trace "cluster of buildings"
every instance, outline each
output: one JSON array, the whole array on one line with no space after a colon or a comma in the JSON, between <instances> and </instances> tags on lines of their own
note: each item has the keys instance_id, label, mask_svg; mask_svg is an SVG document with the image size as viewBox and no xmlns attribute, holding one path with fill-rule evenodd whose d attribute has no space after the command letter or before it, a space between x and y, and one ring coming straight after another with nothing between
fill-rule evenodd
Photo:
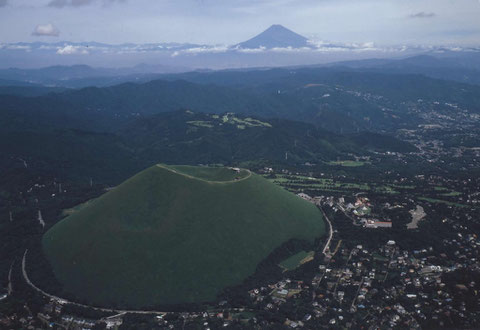
<instances>
[{"instance_id":1,"label":"cluster of buildings","mask_svg":"<svg viewBox=\"0 0 480 330\"><path fill-rule=\"evenodd\" d=\"M376 249L368 249L360 245L351 248L345 247L339 249L337 253L325 258L318 266L318 271L310 281L285 279L267 288L253 289L250 293L253 303L259 307L271 312L281 312L283 304L296 299L295 305L301 305L306 312L295 319L286 319L283 324L292 328L303 327L310 328L326 324L349 328L361 325L383 325L387 327L400 327L419 328L430 320L437 320L436 326L448 326L448 320L453 317L464 320L463 325L471 325L470 320L474 319L479 320L480 312L467 312L465 304L454 299L457 294L468 292L479 299L478 293L479 283L472 281L449 283L445 280L445 275L456 271L473 270L480 270L480 261L477 257L480 250L480 241L475 235L461 236L457 240L445 240L446 244L458 249L453 252L455 259L436 254L432 248L412 251L401 249L392 239Z\"/></svg>"},{"instance_id":2,"label":"cluster of buildings","mask_svg":"<svg viewBox=\"0 0 480 330\"><path fill-rule=\"evenodd\" d=\"M222 302L213 310L204 311L148 315L155 328L167 329L188 328L210 329L236 327L255 328L357 328L361 327L410 328L432 328L447 327L480 328L480 239L468 226L474 223L478 227L478 219L468 210L445 215L442 222L449 230L450 236L439 238L444 249L440 251L432 247L412 248L399 240L385 239L375 247L339 239L334 223L333 248L324 256L319 250L308 266L314 272L286 272L281 280L252 289L246 293L249 301L241 308L230 308L227 302ZM80 317L71 312L60 303L46 300L40 311L31 312L26 303L23 312L0 316L0 328L11 329L96 329L101 328L116 329L127 322L124 313L96 319ZM392 222L388 218L375 215L378 205L384 205L386 209L391 210L398 206L378 201L375 196L368 198L361 194L348 197L316 196L302 192L297 195L310 202L346 215L348 223L364 231L361 227L372 228L391 227ZM478 181L466 179L457 183L469 189L468 199L462 202L469 203L479 199ZM426 186L441 184L450 188L456 183L443 178L430 176L419 176L412 179L424 182ZM0 303L8 300L3 290L0 294ZM272 168L265 168L265 173L272 173ZM408 185L409 181L394 183ZM378 230L369 232L379 234Z\"/></svg>"},{"instance_id":3,"label":"cluster of buildings","mask_svg":"<svg viewBox=\"0 0 480 330\"><path fill-rule=\"evenodd\" d=\"M392 228L392 221L389 219L378 219L372 212L372 205L369 198L363 196L357 197L355 203L345 202L345 198L341 197L337 199L333 197L316 196L312 197L302 192L297 194L301 198L320 206L323 203L341 211L348 217L351 219L354 225L361 225L366 228Z\"/></svg>"},{"instance_id":4,"label":"cluster of buildings","mask_svg":"<svg viewBox=\"0 0 480 330\"><path fill-rule=\"evenodd\" d=\"M65 312L64 304L54 300L50 300L44 305L39 312L35 313L25 305L23 311L19 311L19 315L15 314L0 318L0 329L17 329L19 328L32 330L43 329L61 329L88 330L96 328L101 329L117 329L123 323L122 319L125 313L99 319L94 319L77 316L73 313Z\"/></svg>"},{"instance_id":5,"label":"cluster of buildings","mask_svg":"<svg viewBox=\"0 0 480 330\"><path fill-rule=\"evenodd\" d=\"M345 203L345 199L343 197L339 198L336 206L340 210L353 219L356 223L360 224L364 227L369 228L392 228L392 221L389 219L378 219L372 212L372 205L369 198L363 196L359 196L354 203Z\"/></svg>"}]
</instances>

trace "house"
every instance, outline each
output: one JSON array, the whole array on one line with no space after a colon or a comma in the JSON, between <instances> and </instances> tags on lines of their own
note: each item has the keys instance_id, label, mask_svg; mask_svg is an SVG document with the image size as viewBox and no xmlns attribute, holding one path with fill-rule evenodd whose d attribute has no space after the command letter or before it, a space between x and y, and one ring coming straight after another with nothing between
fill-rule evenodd
<instances>
[{"instance_id":1,"label":"house","mask_svg":"<svg viewBox=\"0 0 480 330\"><path fill-rule=\"evenodd\" d=\"M119 327L123 322L122 318L118 317L119 318L112 318L105 320L106 325L106 329L111 329L117 327Z\"/></svg>"},{"instance_id":2,"label":"house","mask_svg":"<svg viewBox=\"0 0 480 330\"><path fill-rule=\"evenodd\" d=\"M280 289L282 290L278 290L277 293L279 296L287 296L288 294L288 290L284 289Z\"/></svg>"},{"instance_id":3,"label":"house","mask_svg":"<svg viewBox=\"0 0 480 330\"><path fill-rule=\"evenodd\" d=\"M387 221L371 220L367 220L364 225L367 228L391 228L392 226L392 222Z\"/></svg>"}]
</instances>

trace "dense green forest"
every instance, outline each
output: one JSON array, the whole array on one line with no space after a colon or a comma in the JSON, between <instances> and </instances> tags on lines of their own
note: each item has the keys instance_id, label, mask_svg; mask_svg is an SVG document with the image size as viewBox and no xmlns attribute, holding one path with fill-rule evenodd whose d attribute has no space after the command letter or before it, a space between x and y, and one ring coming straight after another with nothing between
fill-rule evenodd
<instances>
[{"instance_id":1,"label":"dense green forest","mask_svg":"<svg viewBox=\"0 0 480 330\"><path fill-rule=\"evenodd\" d=\"M54 269L57 278L64 284L65 290L90 303L109 306L116 305L138 308L159 304L197 303L212 300L226 287L239 284L247 277L254 273L258 263L269 255L273 250L291 239L305 240L311 242L324 234L324 223L320 212L315 206L261 177L246 170L237 171L222 167L201 167L156 165L132 177L114 189L81 208L54 226L43 237L43 248Z\"/></svg>"},{"instance_id":2,"label":"dense green forest","mask_svg":"<svg viewBox=\"0 0 480 330\"><path fill-rule=\"evenodd\" d=\"M42 111L59 111L58 114L75 116L80 119L94 118L90 126L110 129L109 121L121 122L138 115L149 115L189 108L195 112L216 113L232 112L266 118L281 118L304 121L334 132L354 132L366 130L391 133L395 130L424 122L423 117L410 111L420 100L425 103L454 104L473 113L478 112L480 101L480 86L430 78L415 74L400 74L354 71L336 66L335 68L283 68L245 71L241 70L230 70L214 72L196 72L161 76L162 80L156 80L140 83L126 83L102 88L94 87L66 90L36 86L0 87L1 111L28 111L35 113ZM18 95L13 97L4 94Z\"/></svg>"},{"instance_id":3,"label":"dense green forest","mask_svg":"<svg viewBox=\"0 0 480 330\"><path fill-rule=\"evenodd\" d=\"M35 112L26 105L20 108L5 108L0 137L0 149L5 156L36 163L40 167L57 169L57 174L65 177L101 180L105 182L116 183L141 170L156 163L207 164L211 163L238 164L243 162L268 160L272 162L287 163L321 162L360 155L367 155L373 151L398 151L407 152L415 150L414 146L391 137L384 137L371 133L359 133L351 135L340 135L323 130L309 124L280 119L262 120L230 113L221 115L198 113L184 110L150 116L136 116L127 120L108 120L103 115L87 114L81 115L73 110L61 114L61 109L45 107ZM106 133L101 127L110 126Z\"/></svg>"}]
</instances>

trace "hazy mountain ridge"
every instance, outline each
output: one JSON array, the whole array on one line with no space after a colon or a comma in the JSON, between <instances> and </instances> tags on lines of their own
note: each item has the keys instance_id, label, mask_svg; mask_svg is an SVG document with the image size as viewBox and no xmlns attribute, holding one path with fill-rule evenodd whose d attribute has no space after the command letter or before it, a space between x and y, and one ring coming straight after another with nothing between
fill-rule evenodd
<instances>
[{"instance_id":1,"label":"hazy mountain ridge","mask_svg":"<svg viewBox=\"0 0 480 330\"><path fill-rule=\"evenodd\" d=\"M454 56L447 54L443 56L438 56L430 55L420 55L403 59L373 59L361 61L352 61L333 64L331 66L343 66L356 70L382 73L403 74L421 74L429 77L447 80L450 80L472 84L480 85L480 56L474 56L471 54L462 54Z\"/></svg>"},{"instance_id":2,"label":"hazy mountain ridge","mask_svg":"<svg viewBox=\"0 0 480 330\"><path fill-rule=\"evenodd\" d=\"M97 67L114 67L133 68L117 71L123 75L154 72L158 73L181 72L197 69L216 69L270 66L309 65L331 63L343 60L366 59L376 57L384 58L403 57L428 53L438 55L449 53L479 54L480 49L475 47L407 45L387 46L377 45L371 42L350 43L321 40L310 40L278 24L270 27L256 36L244 42L227 44L156 43L135 44L130 43L114 45L94 42L72 42L66 41L51 43L36 42L32 43L21 42L0 44L0 61L4 68L15 67L25 67L25 62L34 67L54 65L72 65L81 63ZM141 62L152 66L148 71L136 66Z\"/></svg>"},{"instance_id":3,"label":"hazy mountain ridge","mask_svg":"<svg viewBox=\"0 0 480 330\"><path fill-rule=\"evenodd\" d=\"M0 69L0 86L38 86L76 88L95 86L100 87L106 87L128 82L142 83L158 79L184 79L202 83L208 81L215 83L234 85L239 83L229 80L232 73L251 72L262 80L266 80L259 74L268 69L268 78L272 79L272 72L278 69L280 79L284 74L281 70L295 70L309 69L314 71L322 68L325 70L381 73L405 75L412 74L420 74L432 78L455 81L472 84L480 84L480 52L452 52L446 51L439 53L429 51L421 55L393 59L385 58L372 58L364 60L347 61L305 66L298 66L278 68L251 68L220 70L192 70L186 67L142 64L131 67L116 68L94 67L85 65L63 66L54 66L37 69L20 69L16 68ZM248 85L254 84L253 79ZM222 75L225 79L221 80Z\"/></svg>"},{"instance_id":4,"label":"hazy mountain ridge","mask_svg":"<svg viewBox=\"0 0 480 330\"><path fill-rule=\"evenodd\" d=\"M36 101L5 96L5 109L24 108L29 104L33 113L41 106L48 106L61 112L63 107L70 114L93 114L102 120L93 123L94 127L101 126L108 130L109 119L119 123L139 115L147 115L184 109L191 109L196 112L215 113L233 112L267 118L281 118L305 121L330 130L340 132L352 132L368 130L380 132L392 132L396 129L429 122L421 113L439 107L445 115L458 113L448 105L452 104L472 114L479 112L480 96L480 87L456 82L429 78L421 75L393 74L333 68L290 68L280 69L237 71L199 72L162 76L165 80L156 80L141 84L129 83L102 88L92 87L41 96Z\"/></svg>"}]
</instances>

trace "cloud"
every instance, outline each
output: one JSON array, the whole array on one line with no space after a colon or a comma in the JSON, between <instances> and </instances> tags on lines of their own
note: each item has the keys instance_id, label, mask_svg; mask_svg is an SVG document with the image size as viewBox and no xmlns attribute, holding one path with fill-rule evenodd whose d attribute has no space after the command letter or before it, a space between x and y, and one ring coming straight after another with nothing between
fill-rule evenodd
<instances>
[{"instance_id":1,"label":"cloud","mask_svg":"<svg viewBox=\"0 0 480 330\"><path fill-rule=\"evenodd\" d=\"M42 25L42 24L36 26L33 32L32 33L33 36L51 36L58 37L60 33L60 31L52 24L50 23Z\"/></svg>"},{"instance_id":2,"label":"cloud","mask_svg":"<svg viewBox=\"0 0 480 330\"><path fill-rule=\"evenodd\" d=\"M240 47L233 48L237 51L243 53L262 53L268 50L264 47L262 46L258 48L238 48Z\"/></svg>"},{"instance_id":3,"label":"cloud","mask_svg":"<svg viewBox=\"0 0 480 330\"><path fill-rule=\"evenodd\" d=\"M85 47L81 46L65 45L64 47L58 48L57 52L56 53L60 55L78 55L76 54L84 55L89 54L88 50Z\"/></svg>"},{"instance_id":4,"label":"cloud","mask_svg":"<svg viewBox=\"0 0 480 330\"><path fill-rule=\"evenodd\" d=\"M436 16L436 14L432 12L419 12L408 16L411 18L431 18Z\"/></svg>"},{"instance_id":5,"label":"cloud","mask_svg":"<svg viewBox=\"0 0 480 330\"><path fill-rule=\"evenodd\" d=\"M12 44L10 45L4 46L5 49L12 50L22 50L27 52L31 52L32 50L31 46L29 45L22 45L16 44Z\"/></svg>"},{"instance_id":6,"label":"cloud","mask_svg":"<svg viewBox=\"0 0 480 330\"><path fill-rule=\"evenodd\" d=\"M123 3L127 1L125 0L51 0L48 4L47 6L52 7L58 8L71 7L79 7L89 5L98 2L102 2L103 5L106 6L110 4L117 3Z\"/></svg>"},{"instance_id":7,"label":"cloud","mask_svg":"<svg viewBox=\"0 0 480 330\"><path fill-rule=\"evenodd\" d=\"M184 49L174 51L171 56L174 57L184 54L189 54L193 55L209 53L223 53L228 52L230 48L228 46L224 45L218 45L214 46L206 46L192 47ZM168 46L167 49L168 51Z\"/></svg>"},{"instance_id":8,"label":"cloud","mask_svg":"<svg viewBox=\"0 0 480 330\"><path fill-rule=\"evenodd\" d=\"M94 0L53 0L49 2L48 6L51 7L62 8L68 6L78 7L81 6L88 5L94 2Z\"/></svg>"},{"instance_id":9,"label":"cloud","mask_svg":"<svg viewBox=\"0 0 480 330\"><path fill-rule=\"evenodd\" d=\"M4 7L8 4L8 0L0 0L0 8L3 7Z\"/></svg>"}]
</instances>

